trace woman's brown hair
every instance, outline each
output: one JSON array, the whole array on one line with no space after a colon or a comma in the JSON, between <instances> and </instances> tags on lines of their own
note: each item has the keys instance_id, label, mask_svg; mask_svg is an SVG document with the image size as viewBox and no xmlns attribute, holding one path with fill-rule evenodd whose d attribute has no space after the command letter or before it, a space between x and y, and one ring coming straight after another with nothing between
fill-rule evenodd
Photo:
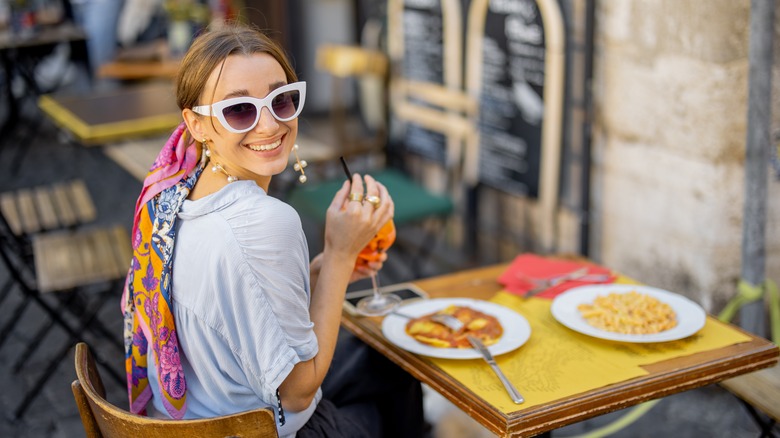
<instances>
[{"instance_id":1,"label":"woman's brown hair","mask_svg":"<svg viewBox=\"0 0 780 438\"><path fill-rule=\"evenodd\" d=\"M245 55L250 55L258 53L267 53L276 59L280 64L285 72L288 83L297 82L297 76L281 46L260 31L247 25L232 23L204 33L195 39L182 61L176 79L176 93L177 103L180 109L191 108L198 105L205 88L206 83L212 71L219 66L220 68L227 57L234 54Z\"/></svg>"}]
</instances>

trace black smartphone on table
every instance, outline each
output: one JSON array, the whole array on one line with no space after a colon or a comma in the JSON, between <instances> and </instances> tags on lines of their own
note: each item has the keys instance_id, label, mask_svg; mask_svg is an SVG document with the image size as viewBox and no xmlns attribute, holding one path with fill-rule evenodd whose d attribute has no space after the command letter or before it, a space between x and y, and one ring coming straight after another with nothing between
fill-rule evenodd
<instances>
[{"instance_id":1,"label":"black smartphone on table","mask_svg":"<svg viewBox=\"0 0 780 438\"><path fill-rule=\"evenodd\" d=\"M400 297L404 303L414 300L423 299L427 299L428 295L423 290L411 283L400 283L379 288L379 293L391 293ZM363 298L373 294L373 289L362 290L347 292L345 298L343 305L344 309L350 314L355 315L359 314L356 308L358 302Z\"/></svg>"}]
</instances>

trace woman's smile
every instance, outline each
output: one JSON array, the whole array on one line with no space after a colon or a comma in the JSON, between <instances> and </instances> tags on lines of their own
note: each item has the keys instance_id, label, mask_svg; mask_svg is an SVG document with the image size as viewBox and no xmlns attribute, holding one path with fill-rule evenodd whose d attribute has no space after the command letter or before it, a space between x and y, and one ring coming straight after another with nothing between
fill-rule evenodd
<instances>
[{"instance_id":1,"label":"woman's smile","mask_svg":"<svg viewBox=\"0 0 780 438\"><path fill-rule=\"evenodd\" d=\"M254 151L261 152L265 152L273 150L278 148L282 144L281 138L273 142L262 144L257 143L245 144L245 146Z\"/></svg>"}]
</instances>

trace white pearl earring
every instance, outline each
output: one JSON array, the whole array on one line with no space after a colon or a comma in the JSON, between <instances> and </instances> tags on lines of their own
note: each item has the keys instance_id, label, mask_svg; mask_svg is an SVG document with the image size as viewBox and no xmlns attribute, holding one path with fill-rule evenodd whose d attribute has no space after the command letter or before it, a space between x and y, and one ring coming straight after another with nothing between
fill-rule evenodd
<instances>
[{"instance_id":1,"label":"white pearl earring","mask_svg":"<svg viewBox=\"0 0 780 438\"><path fill-rule=\"evenodd\" d=\"M293 152L296 159L296 163L294 163L293 168L296 172L297 171L301 172L301 174L298 179L299 179L300 183L304 183L308 180L303 169L307 167L308 163L304 160L299 160L298 151L299 147L296 143L293 147Z\"/></svg>"}]
</instances>

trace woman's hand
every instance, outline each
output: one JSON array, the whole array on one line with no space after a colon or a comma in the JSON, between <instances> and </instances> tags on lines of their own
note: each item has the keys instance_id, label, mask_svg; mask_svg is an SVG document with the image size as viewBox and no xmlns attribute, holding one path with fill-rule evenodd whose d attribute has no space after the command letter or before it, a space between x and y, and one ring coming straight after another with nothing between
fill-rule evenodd
<instances>
[{"instance_id":1,"label":"woman's hand","mask_svg":"<svg viewBox=\"0 0 780 438\"><path fill-rule=\"evenodd\" d=\"M379 272L382 268L384 263L387 259L388 255L384 252L380 253L377 261L371 261L366 264L362 264L356 267L352 274L350 279L350 283L363 279L369 278L373 275Z\"/></svg>"},{"instance_id":2,"label":"woman's hand","mask_svg":"<svg viewBox=\"0 0 780 438\"><path fill-rule=\"evenodd\" d=\"M380 230L383 225L393 218L394 210L394 204L386 188L372 177L367 175L363 178L355 173L351 182L345 182L341 189L337 192L327 212L325 231L325 251L331 251L338 256L347 258L354 264L358 254ZM363 275L369 274L373 267L358 274ZM378 203L371 203L365 199L378 199Z\"/></svg>"}]
</instances>

